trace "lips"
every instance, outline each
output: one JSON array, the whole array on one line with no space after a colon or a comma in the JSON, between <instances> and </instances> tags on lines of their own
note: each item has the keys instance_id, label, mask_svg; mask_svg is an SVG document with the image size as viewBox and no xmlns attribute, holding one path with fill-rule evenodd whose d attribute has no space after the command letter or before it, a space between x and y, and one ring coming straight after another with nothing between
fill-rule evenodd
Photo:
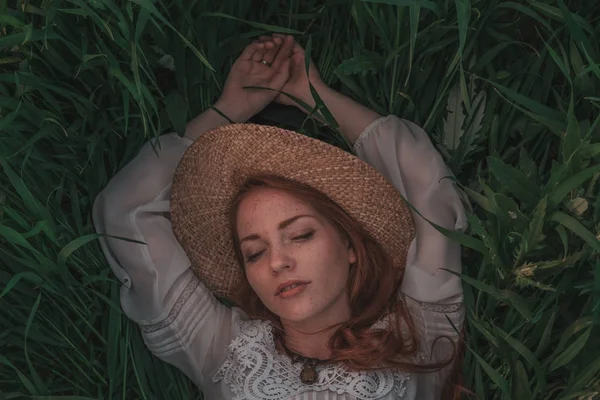
<instances>
[{"instance_id":1,"label":"lips","mask_svg":"<svg viewBox=\"0 0 600 400\"><path fill-rule=\"evenodd\" d=\"M277 297L283 300L283 299L287 299L292 298L303 292L308 285L309 284L302 284L292 285L289 289L285 289L277 295Z\"/></svg>"},{"instance_id":2,"label":"lips","mask_svg":"<svg viewBox=\"0 0 600 400\"><path fill-rule=\"evenodd\" d=\"M283 283L278 286L275 293L275 296L286 293L286 292L290 291L289 287L293 285L297 285L298 287L303 286L304 286L310 283L309 281L294 280L290 280ZM286 291L283 290L286 289ZM290 289L293 290L295 289Z\"/></svg>"}]
</instances>

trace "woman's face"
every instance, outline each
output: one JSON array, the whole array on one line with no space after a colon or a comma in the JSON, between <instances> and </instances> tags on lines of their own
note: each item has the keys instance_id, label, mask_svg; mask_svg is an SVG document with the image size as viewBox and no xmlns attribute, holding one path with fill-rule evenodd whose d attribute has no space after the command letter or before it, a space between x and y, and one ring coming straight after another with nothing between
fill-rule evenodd
<instances>
[{"instance_id":1,"label":"woman's face","mask_svg":"<svg viewBox=\"0 0 600 400\"><path fill-rule=\"evenodd\" d=\"M270 188L257 188L246 194L239 205L237 217L237 227L242 254L244 258L246 275L251 286L268 309L285 321L294 323L324 321L350 315L347 285L350 264L357 260L354 251L329 222L309 205L284 191ZM291 282L301 283L298 287L282 291L281 287Z\"/></svg>"}]
</instances>

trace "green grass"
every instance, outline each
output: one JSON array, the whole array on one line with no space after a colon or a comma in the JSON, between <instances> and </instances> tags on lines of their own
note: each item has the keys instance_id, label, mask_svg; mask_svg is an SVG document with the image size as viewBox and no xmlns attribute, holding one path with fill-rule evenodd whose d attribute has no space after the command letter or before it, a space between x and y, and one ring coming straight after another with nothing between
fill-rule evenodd
<instances>
[{"instance_id":1,"label":"green grass","mask_svg":"<svg viewBox=\"0 0 600 400\"><path fill-rule=\"evenodd\" d=\"M6 1L0 6L0 399L189 399L202 397L185 376L149 355L135 326L120 312L117 283L100 252L90 217L91 202L113 174L129 161L147 138L173 130L182 131L186 121L216 100L231 62L249 40L266 32L294 32L303 44L311 41L311 53L327 82L378 112L396 114L421 124L430 134L452 168L474 209L469 213L470 231L457 237L465 247L465 293L468 312L468 331L464 373L467 386L481 399L593 399L600 393L600 125L600 3L591 0L519 1L478 0L295 1L123 0ZM344 144L335 130L264 112L263 121L290 126L333 143Z\"/></svg>"}]
</instances>

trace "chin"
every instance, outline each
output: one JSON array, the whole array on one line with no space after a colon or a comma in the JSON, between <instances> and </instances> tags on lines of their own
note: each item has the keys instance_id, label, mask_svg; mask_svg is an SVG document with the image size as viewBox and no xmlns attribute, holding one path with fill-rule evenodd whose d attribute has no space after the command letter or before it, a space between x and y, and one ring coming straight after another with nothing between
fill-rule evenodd
<instances>
[{"instance_id":1,"label":"chin","mask_svg":"<svg viewBox=\"0 0 600 400\"><path fill-rule=\"evenodd\" d=\"M315 314L313 309L308 308L304 305L299 305L296 307L286 307L285 309L280 307L274 310L270 310L274 313L281 319L292 322L301 322L311 318Z\"/></svg>"},{"instance_id":2,"label":"chin","mask_svg":"<svg viewBox=\"0 0 600 400\"><path fill-rule=\"evenodd\" d=\"M280 318L290 322L295 322L297 323L305 321L311 317L312 315L309 313L300 314L296 313L292 314L293 313L285 313L287 314L279 315Z\"/></svg>"}]
</instances>

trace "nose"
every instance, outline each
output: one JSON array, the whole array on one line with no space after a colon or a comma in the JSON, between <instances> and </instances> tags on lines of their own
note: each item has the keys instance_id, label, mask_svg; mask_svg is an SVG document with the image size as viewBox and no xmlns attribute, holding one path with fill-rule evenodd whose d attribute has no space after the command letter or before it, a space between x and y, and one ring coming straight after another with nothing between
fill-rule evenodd
<instances>
[{"instance_id":1,"label":"nose","mask_svg":"<svg viewBox=\"0 0 600 400\"><path fill-rule=\"evenodd\" d=\"M293 268L293 260L285 250L281 247L277 248L272 247L270 250L270 265L272 273L276 274L285 269L289 269Z\"/></svg>"}]
</instances>

